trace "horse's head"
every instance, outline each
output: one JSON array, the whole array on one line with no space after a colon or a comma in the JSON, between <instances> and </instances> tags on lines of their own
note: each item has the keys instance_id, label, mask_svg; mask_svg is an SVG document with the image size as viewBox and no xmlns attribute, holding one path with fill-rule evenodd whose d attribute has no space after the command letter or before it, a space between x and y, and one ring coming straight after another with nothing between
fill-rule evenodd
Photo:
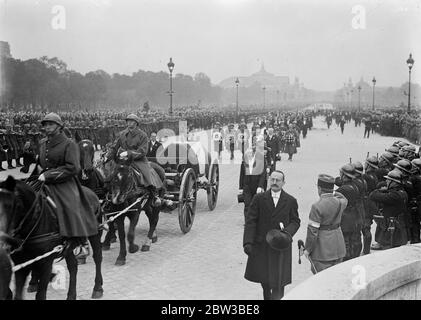
<instances>
[{"instance_id":1,"label":"horse's head","mask_svg":"<svg viewBox=\"0 0 421 320\"><path fill-rule=\"evenodd\" d=\"M14 240L9 236L12 230L14 230L18 223L22 218L22 217L27 211L31 204L35 199L35 194L29 187L25 188L25 184L20 181L16 181L10 174L5 181L0 182L0 243L5 242L10 244L14 244Z\"/></svg>"},{"instance_id":2,"label":"horse's head","mask_svg":"<svg viewBox=\"0 0 421 320\"><path fill-rule=\"evenodd\" d=\"M83 140L78 143L80 152L80 162L81 168L82 180L86 180L88 179L88 175L87 173L91 172L93 169L93 165L94 155L95 151L93 143L89 140L84 139L86 140Z\"/></svg>"},{"instance_id":3,"label":"horse's head","mask_svg":"<svg viewBox=\"0 0 421 320\"><path fill-rule=\"evenodd\" d=\"M132 170L129 166L125 165L116 165L113 173L111 177L110 183L111 199L113 204L121 204L125 202L133 189L134 189L134 185L133 174Z\"/></svg>"}]
</instances>

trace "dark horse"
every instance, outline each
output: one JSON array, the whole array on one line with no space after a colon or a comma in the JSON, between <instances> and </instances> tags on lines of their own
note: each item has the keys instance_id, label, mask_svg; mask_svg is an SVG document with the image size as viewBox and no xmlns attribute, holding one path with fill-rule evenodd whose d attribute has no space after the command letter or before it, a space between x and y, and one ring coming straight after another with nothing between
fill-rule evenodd
<instances>
[{"instance_id":1,"label":"dark horse","mask_svg":"<svg viewBox=\"0 0 421 320\"><path fill-rule=\"evenodd\" d=\"M23 289L28 275L31 270L38 280L36 300L45 300L48 284L50 280L54 259L64 256L70 274L67 300L76 300L77 261L73 253L73 245L67 247L60 235L57 219L52 201L49 197L47 187L37 182L30 184L16 180L10 175L6 180L0 183L0 220L6 227L5 232L15 244L12 248L11 257L16 266L49 252L57 246L65 244L65 249L61 254L55 253L15 272L15 299L23 299ZM95 285L93 289L92 298L99 298L103 295L101 267L102 255L100 244L100 233L89 238L93 251L93 256L96 267ZM96 195L88 189L82 188L91 203L97 203L97 213L100 208L99 201Z\"/></svg>"},{"instance_id":2,"label":"dark horse","mask_svg":"<svg viewBox=\"0 0 421 320\"><path fill-rule=\"evenodd\" d=\"M105 206L105 211L110 213L120 211L132 204L137 198L148 195L149 191L141 185L139 185L137 177L138 173L131 166L122 163L118 164L111 160L100 162L99 166L104 175L108 191L107 197L108 199ZM139 250L139 246L134 243L135 235L135 228L138 222L140 211L144 211L149 221L149 231L146 239L142 247L142 251L148 251L152 243L157 242L156 228L159 218L160 207L155 207L151 206L151 200L149 196L145 205L141 202L136 205L127 213L118 217L115 221L117 225L118 234L120 245L120 251L115 263L117 265L124 265L126 261L126 257L127 253L125 239L124 217L127 216L130 221L127 237L129 244L129 253L134 253ZM103 244L103 250L107 250L110 248L111 238L113 234L112 226L105 238ZM151 162L151 165L158 173L162 181L165 182L165 173L161 167L157 168Z\"/></svg>"}]
</instances>

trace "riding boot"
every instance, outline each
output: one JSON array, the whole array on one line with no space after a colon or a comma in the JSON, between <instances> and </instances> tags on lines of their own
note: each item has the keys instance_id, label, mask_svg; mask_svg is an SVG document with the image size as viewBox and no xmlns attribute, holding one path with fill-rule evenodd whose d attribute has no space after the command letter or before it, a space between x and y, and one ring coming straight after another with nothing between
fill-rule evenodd
<instances>
[{"instance_id":1,"label":"riding boot","mask_svg":"<svg viewBox=\"0 0 421 320\"><path fill-rule=\"evenodd\" d=\"M15 159L16 167L23 167L23 166L20 161L20 158L17 158Z\"/></svg>"},{"instance_id":2,"label":"riding boot","mask_svg":"<svg viewBox=\"0 0 421 320\"><path fill-rule=\"evenodd\" d=\"M12 159L8 159L7 161L8 163L8 169L14 169L15 168L12 164Z\"/></svg>"}]
</instances>

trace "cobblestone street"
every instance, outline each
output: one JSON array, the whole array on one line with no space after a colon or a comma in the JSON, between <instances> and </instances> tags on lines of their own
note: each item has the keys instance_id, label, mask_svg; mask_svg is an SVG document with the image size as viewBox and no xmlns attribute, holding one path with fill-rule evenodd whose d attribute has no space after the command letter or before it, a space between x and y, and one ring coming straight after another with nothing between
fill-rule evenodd
<instances>
[{"instance_id":1,"label":"cobblestone street","mask_svg":"<svg viewBox=\"0 0 421 320\"><path fill-rule=\"evenodd\" d=\"M223 164L220 165L220 185L218 203L215 211L209 211L205 191L199 190L196 214L192 230L184 235L180 230L177 213L161 213L157 229L158 242L153 244L150 251L128 254L126 265L119 267L114 265L118 252L118 243L113 243L110 251L103 252L104 299L258 299L262 299L260 285L249 282L243 278L246 260L242 247L243 225L243 204L237 204L238 181L240 168L238 161L230 165L228 152L223 151ZM319 173L326 173L334 176L338 175L340 166L349 162L349 158L363 162L369 151L371 155L380 154L398 138L382 137L375 134L368 139L363 139L364 126L355 128L353 123L346 124L344 134L340 134L340 128L333 124L329 130L321 118L316 118L313 130L309 131L306 139L301 139L301 146L291 162L286 160L286 155L282 154L282 161L277 163L277 168L285 171L286 179L285 190L298 199L301 226L294 238L293 249L293 283L286 287L286 292L312 275L308 261L303 257L301 266L298 262L297 239L305 239L309 211L312 203L317 200L316 180ZM78 299L89 299L94 283L94 264L90 255L85 265L79 266L78 281ZM136 243L141 244L146 236L148 225L147 217L142 212L136 231ZM47 299L66 299L67 289L54 289L50 284ZM21 178L18 169L0 173L0 179L5 179L9 173ZM34 299L34 294L25 293L26 299ZM236 159L240 159L240 153L236 153ZM57 265L64 266L63 261Z\"/></svg>"}]
</instances>

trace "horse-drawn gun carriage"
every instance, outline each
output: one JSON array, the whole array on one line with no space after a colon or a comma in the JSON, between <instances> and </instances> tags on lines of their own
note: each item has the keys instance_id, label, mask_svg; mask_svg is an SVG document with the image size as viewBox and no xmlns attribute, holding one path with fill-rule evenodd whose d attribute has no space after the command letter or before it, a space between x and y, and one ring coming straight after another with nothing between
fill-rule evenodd
<instances>
[{"instance_id":1,"label":"horse-drawn gun carriage","mask_svg":"<svg viewBox=\"0 0 421 320\"><path fill-rule=\"evenodd\" d=\"M157 154L155 159L150 159L155 161L164 168L165 172L166 184L167 189L163 197L167 200L171 200L177 208L180 228L183 233L189 232L193 223L196 211L197 191L201 189L206 190L208 206L210 210L214 210L217 203L219 188L219 164L217 159L212 158L209 152L203 149L200 143L175 141L168 143L158 150Z\"/></svg>"}]
</instances>

